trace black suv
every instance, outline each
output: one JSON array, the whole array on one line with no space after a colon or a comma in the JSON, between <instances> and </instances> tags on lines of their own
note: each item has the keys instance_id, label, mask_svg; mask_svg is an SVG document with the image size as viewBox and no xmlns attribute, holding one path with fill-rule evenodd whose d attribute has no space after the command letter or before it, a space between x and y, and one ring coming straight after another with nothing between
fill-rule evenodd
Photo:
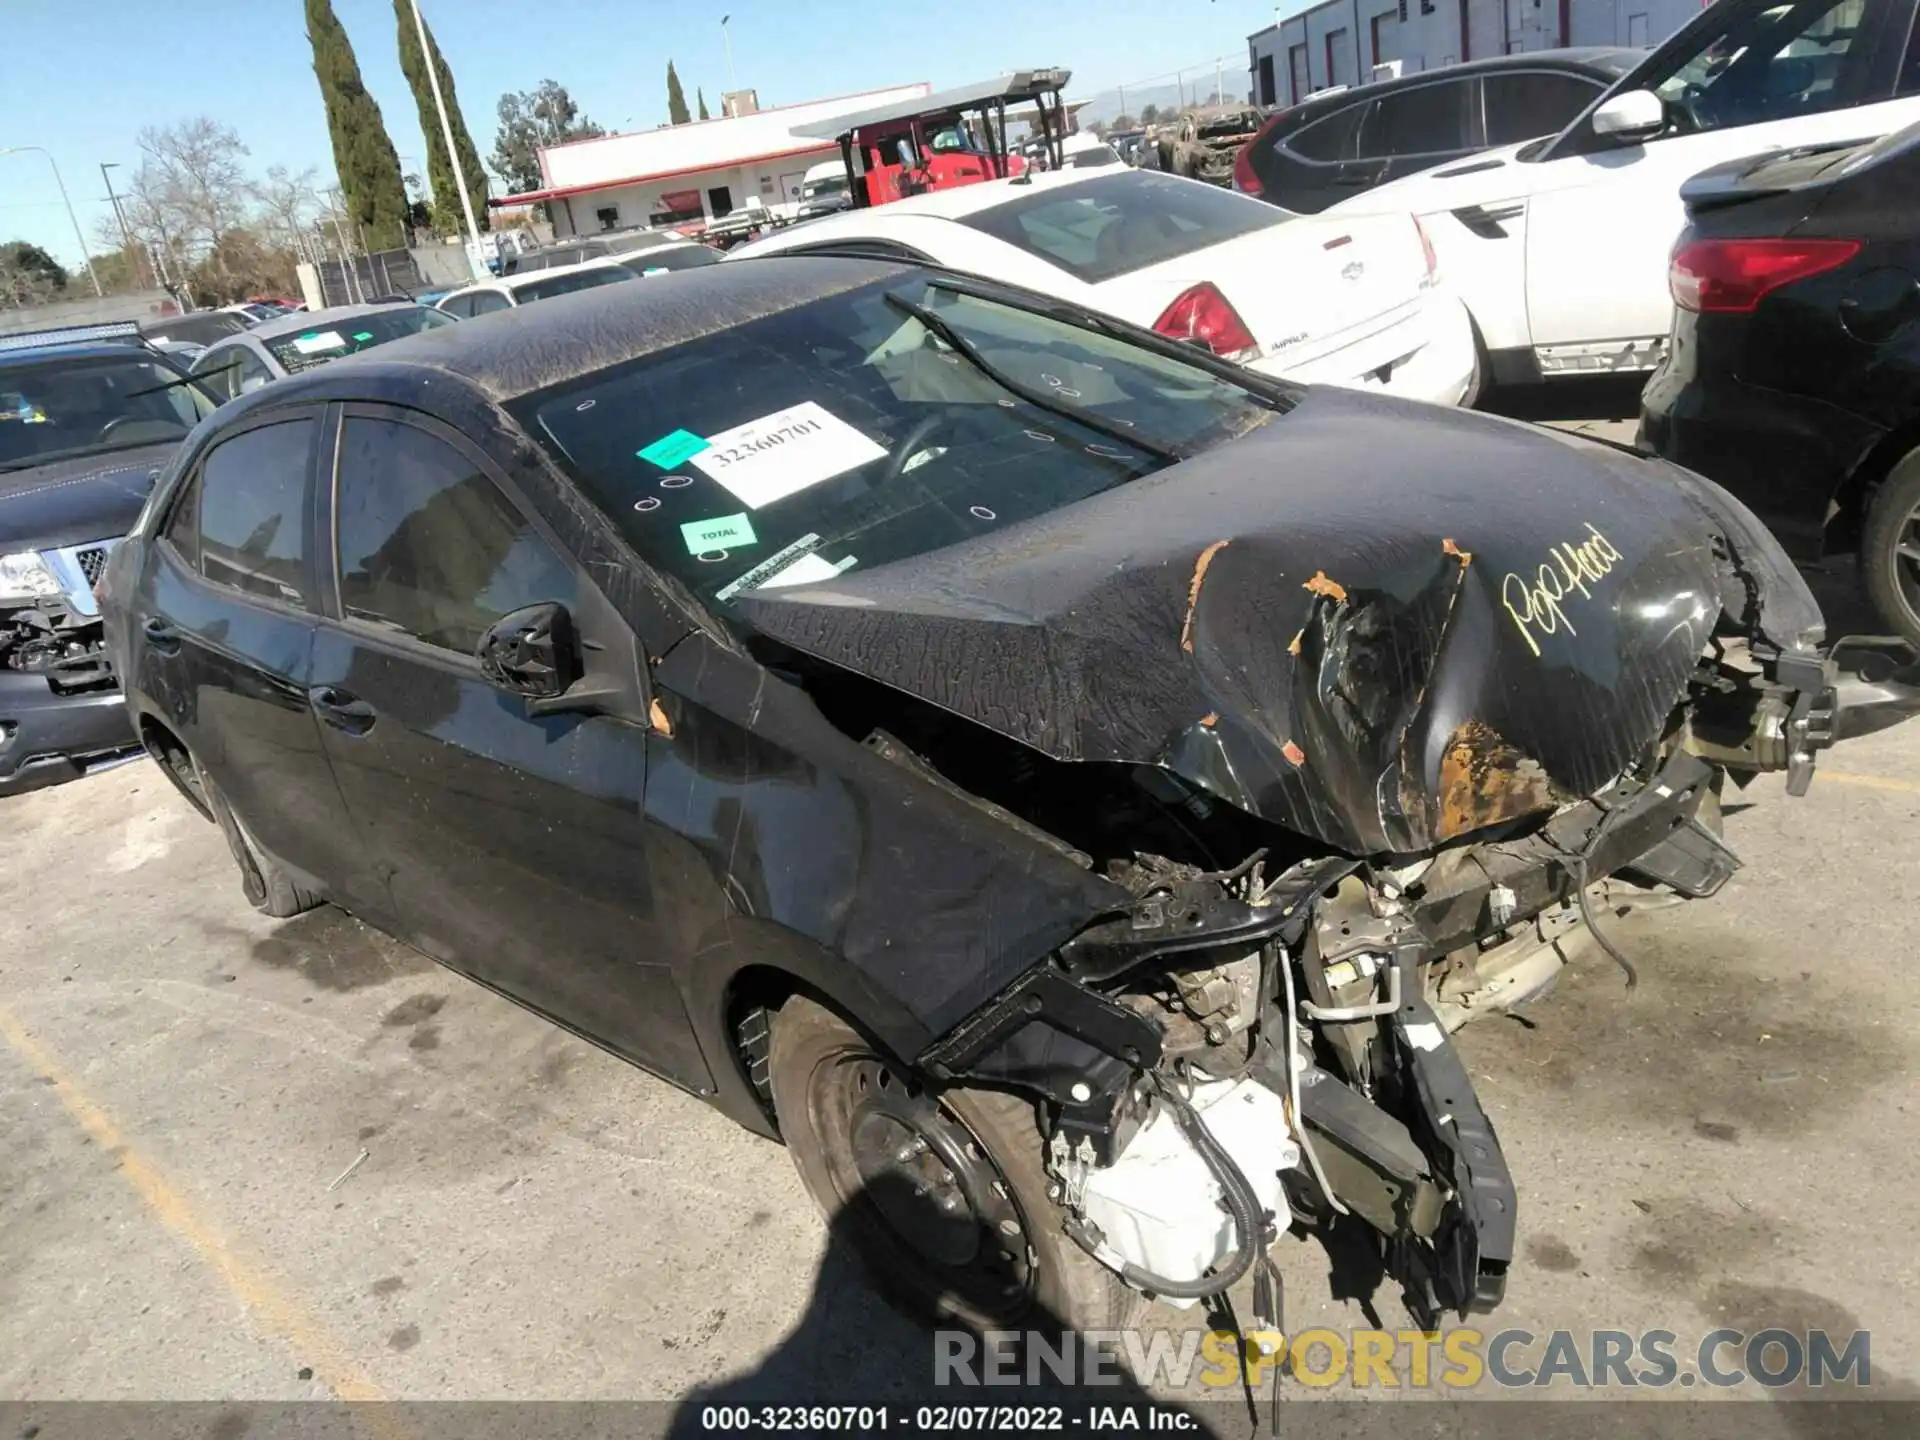
<instances>
[{"instance_id":1,"label":"black suv","mask_svg":"<svg viewBox=\"0 0 1920 1440\"><path fill-rule=\"evenodd\" d=\"M1590 47L1499 56L1319 96L1276 112L1237 156L1233 182L1238 189L1294 212L1315 213L1388 181L1491 148L1559 132L1644 58L1645 50Z\"/></svg>"},{"instance_id":2,"label":"black suv","mask_svg":"<svg viewBox=\"0 0 1920 1440\"><path fill-rule=\"evenodd\" d=\"M214 407L167 358L142 343L129 323L0 337L0 795L14 794L70 779L138 751L137 742L103 645L95 590L111 550L132 526L163 465L194 424Z\"/></svg>"}]
</instances>

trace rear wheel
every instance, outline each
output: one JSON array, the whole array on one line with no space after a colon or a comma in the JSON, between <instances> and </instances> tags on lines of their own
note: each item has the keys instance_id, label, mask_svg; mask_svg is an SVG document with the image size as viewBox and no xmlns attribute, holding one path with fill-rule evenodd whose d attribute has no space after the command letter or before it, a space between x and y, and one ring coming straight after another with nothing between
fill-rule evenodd
<instances>
[{"instance_id":1,"label":"rear wheel","mask_svg":"<svg viewBox=\"0 0 1920 1440\"><path fill-rule=\"evenodd\" d=\"M189 756L201 793L227 841L241 876L243 892L254 908L273 918L290 918L322 904L322 896L299 883L288 871L260 848L210 775Z\"/></svg>"},{"instance_id":2,"label":"rear wheel","mask_svg":"<svg viewBox=\"0 0 1920 1440\"><path fill-rule=\"evenodd\" d=\"M837 1234L862 1261L875 1283L905 1309L928 1323L958 1323L974 1329L1118 1329L1136 1314L1143 1298L1078 1248L1064 1233L1047 1191L1042 1139L1032 1103L1007 1094L977 1090L932 1090L897 1063L881 1054L838 1016L806 998L793 998L780 1010L771 1027L770 1076L777 1119L802 1180Z\"/></svg>"},{"instance_id":3,"label":"rear wheel","mask_svg":"<svg viewBox=\"0 0 1920 1440\"><path fill-rule=\"evenodd\" d=\"M1920 644L1920 451L1914 451L1896 464L1879 490L1869 510L1862 534L1860 557L1863 582L1869 600L1882 622L1908 639Z\"/></svg>"}]
</instances>

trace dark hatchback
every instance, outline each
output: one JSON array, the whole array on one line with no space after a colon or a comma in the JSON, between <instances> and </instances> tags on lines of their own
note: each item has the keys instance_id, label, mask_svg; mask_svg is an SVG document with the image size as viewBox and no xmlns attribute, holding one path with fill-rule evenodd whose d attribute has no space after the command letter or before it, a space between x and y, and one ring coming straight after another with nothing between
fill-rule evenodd
<instances>
[{"instance_id":1,"label":"dark hatchback","mask_svg":"<svg viewBox=\"0 0 1920 1440\"><path fill-rule=\"evenodd\" d=\"M1670 355L1642 394L1641 445L1709 476L1736 494L1770 525L1790 554L1808 562L1828 553L1857 552L1868 597L1884 625L1920 644L1920 200L1920 125L1880 140L1774 152L1715 167L1683 187L1690 222L1677 243L1669 275L1676 306Z\"/></svg>"},{"instance_id":2,"label":"dark hatchback","mask_svg":"<svg viewBox=\"0 0 1920 1440\"><path fill-rule=\"evenodd\" d=\"M1307 100L1275 112L1235 159L1235 188L1297 213L1316 213L1380 184L1485 150L1559 132L1644 58L1644 49L1589 47L1506 55L1465 63Z\"/></svg>"},{"instance_id":3,"label":"dark hatchback","mask_svg":"<svg viewBox=\"0 0 1920 1440\"><path fill-rule=\"evenodd\" d=\"M328 899L787 1144L811 1192L897 1296L974 1325L1116 1326L1142 1297L1216 1295L1262 1263L1271 1211L1310 1226L1359 1215L1423 1311L1491 1309L1514 1255L1513 1179L1446 1029L1549 984L1587 881L1621 871L1695 897L1714 893L1737 863L1715 829L1724 776L1785 767L1803 785L1819 747L1850 727L1811 595L1763 530L1710 486L1659 462L1501 420L1334 389L1301 391L1058 301L924 268L845 258L775 258L683 272L448 327L292 377L223 408L180 455L106 577L110 635L147 747L193 805L222 826L253 904L281 916Z\"/></svg>"},{"instance_id":4,"label":"dark hatchback","mask_svg":"<svg viewBox=\"0 0 1920 1440\"><path fill-rule=\"evenodd\" d=\"M60 783L139 752L138 745L108 659L96 589L112 549L132 526L162 468L188 432L213 407L168 359L140 343L131 325L86 327L95 332L123 331L112 339L74 340L82 331L0 337L0 796Z\"/></svg>"}]
</instances>

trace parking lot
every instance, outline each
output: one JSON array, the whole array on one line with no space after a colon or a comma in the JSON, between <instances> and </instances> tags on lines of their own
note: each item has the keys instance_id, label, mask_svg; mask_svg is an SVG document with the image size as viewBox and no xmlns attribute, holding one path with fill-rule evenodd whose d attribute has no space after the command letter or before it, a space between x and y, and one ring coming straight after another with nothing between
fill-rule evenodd
<instances>
[{"instance_id":1,"label":"parking lot","mask_svg":"<svg viewBox=\"0 0 1920 1440\"><path fill-rule=\"evenodd\" d=\"M24 1398L682 1398L751 1376L762 1399L827 1375L842 1399L873 1400L929 1372L928 1341L898 1322L833 1252L781 1149L330 909L275 923L247 908L220 837L144 762L7 803L0 849L12 892L0 943L0 1394ZM1920 731L1908 726L1834 752L1808 798L1790 802L1773 776L1728 807L1728 835L1748 865L1719 899L1616 923L1643 981L1631 996L1604 957L1585 963L1525 1016L1469 1028L1462 1043L1517 1177L1523 1234L1506 1304L1486 1329L1871 1330L1874 1393L1907 1396L1920 1369L1914 1249L1902 1240L1920 1167L1911 1085L1920 1002L1903 984L1920 870ZM1334 1279L1318 1243L1284 1243L1289 1327L1410 1323L1394 1295ZM1558 420L1620 433L1617 392L1563 396ZM1837 633L1854 622L1839 579L1828 585Z\"/></svg>"}]
</instances>

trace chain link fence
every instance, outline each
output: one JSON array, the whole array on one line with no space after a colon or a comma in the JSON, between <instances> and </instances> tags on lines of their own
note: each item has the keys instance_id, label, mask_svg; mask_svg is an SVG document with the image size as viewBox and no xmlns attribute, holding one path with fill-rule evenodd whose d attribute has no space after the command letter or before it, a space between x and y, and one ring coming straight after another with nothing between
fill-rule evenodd
<instances>
[{"instance_id":1,"label":"chain link fence","mask_svg":"<svg viewBox=\"0 0 1920 1440\"><path fill-rule=\"evenodd\" d=\"M409 297L429 286L409 250L402 248L355 256L344 262L338 259L322 259L316 267L323 300L327 307L360 304L392 297Z\"/></svg>"}]
</instances>

